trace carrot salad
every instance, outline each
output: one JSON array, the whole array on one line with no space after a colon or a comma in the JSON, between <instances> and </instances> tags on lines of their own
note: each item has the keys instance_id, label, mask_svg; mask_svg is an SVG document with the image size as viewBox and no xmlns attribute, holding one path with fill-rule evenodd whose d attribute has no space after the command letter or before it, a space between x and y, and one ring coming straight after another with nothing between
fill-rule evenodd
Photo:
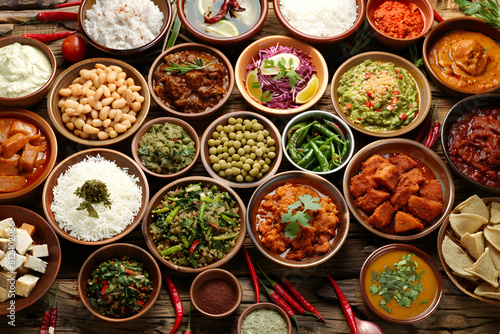
<instances>
[{"instance_id":1,"label":"carrot salad","mask_svg":"<svg viewBox=\"0 0 500 334\"><path fill-rule=\"evenodd\" d=\"M397 38L412 38L418 36L423 31L424 23L422 15L417 5L409 1L404 0L398 1L390 0L386 0L376 7L372 15L372 18L380 31L381 30L386 35Z\"/></svg>"}]
</instances>

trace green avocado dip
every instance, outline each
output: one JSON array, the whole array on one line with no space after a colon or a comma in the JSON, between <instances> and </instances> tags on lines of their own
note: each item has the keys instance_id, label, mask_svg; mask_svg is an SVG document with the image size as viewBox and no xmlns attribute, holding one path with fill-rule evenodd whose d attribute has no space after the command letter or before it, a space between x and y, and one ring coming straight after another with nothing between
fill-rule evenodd
<instances>
[{"instance_id":1,"label":"green avocado dip","mask_svg":"<svg viewBox=\"0 0 500 334\"><path fill-rule=\"evenodd\" d=\"M389 131L399 129L409 124L417 115L419 108L419 96L416 84L411 75L404 69L391 62L365 60L364 62L352 68L342 75L337 92L341 108L354 123L371 131Z\"/></svg>"}]
</instances>

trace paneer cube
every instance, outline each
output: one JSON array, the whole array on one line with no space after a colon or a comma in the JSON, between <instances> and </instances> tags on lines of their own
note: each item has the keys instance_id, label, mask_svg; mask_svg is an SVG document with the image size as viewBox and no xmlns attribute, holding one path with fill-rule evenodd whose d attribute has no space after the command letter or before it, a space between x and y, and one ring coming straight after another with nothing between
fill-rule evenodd
<instances>
[{"instance_id":1,"label":"paneer cube","mask_svg":"<svg viewBox=\"0 0 500 334\"><path fill-rule=\"evenodd\" d=\"M26 260L23 265L25 268L34 270L41 273L45 273L45 271L48 263L34 256L28 254L27 253Z\"/></svg>"},{"instance_id":2,"label":"paneer cube","mask_svg":"<svg viewBox=\"0 0 500 334\"><path fill-rule=\"evenodd\" d=\"M39 279L39 277L33 275L27 274L17 279L16 284L15 293L20 296L26 297L30 296L29 295L35 287Z\"/></svg>"}]
</instances>

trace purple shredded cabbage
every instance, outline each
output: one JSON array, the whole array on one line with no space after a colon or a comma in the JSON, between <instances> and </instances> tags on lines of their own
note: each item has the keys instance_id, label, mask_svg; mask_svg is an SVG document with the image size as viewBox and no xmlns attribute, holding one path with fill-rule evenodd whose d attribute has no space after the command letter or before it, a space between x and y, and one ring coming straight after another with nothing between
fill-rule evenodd
<instances>
[{"instance_id":1,"label":"purple shredded cabbage","mask_svg":"<svg viewBox=\"0 0 500 334\"><path fill-rule=\"evenodd\" d=\"M308 54L288 46L279 45L273 46L259 51L257 60L252 58L253 62L247 66L247 73L257 68L257 75L261 88L262 92L270 91L273 95L270 101L262 103L268 107L278 109L289 109L299 107L295 102L297 94L306 87L313 74L317 73L315 66L312 63L312 57ZM267 59L279 53L286 53L296 55L300 60L300 65L294 71L301 76L301 80L297 82L296 87L290 87L288 78L284 77L278 80L273 79L275 75L262 75L260 69L263 60Z\"/></svg>"}]
</instances>

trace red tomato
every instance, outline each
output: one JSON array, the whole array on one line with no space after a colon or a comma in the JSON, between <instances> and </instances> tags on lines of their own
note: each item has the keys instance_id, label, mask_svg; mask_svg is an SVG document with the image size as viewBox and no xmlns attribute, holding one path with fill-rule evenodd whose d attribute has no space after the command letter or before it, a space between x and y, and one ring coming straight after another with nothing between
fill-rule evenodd
<instances>
[{"instance_id":1,"label":"red tomato","mask_svg":"<svg viewBox=\"0 0 500 334\"><path fill-rule=\"evenodd\" d=\"M85 55L86 49L86 44L84 40L81 36L74 35L70 35L63 41L62 48L62 54L68 61L73 62L77 62L83 59Z\"/></svg>"}]
</instances>

